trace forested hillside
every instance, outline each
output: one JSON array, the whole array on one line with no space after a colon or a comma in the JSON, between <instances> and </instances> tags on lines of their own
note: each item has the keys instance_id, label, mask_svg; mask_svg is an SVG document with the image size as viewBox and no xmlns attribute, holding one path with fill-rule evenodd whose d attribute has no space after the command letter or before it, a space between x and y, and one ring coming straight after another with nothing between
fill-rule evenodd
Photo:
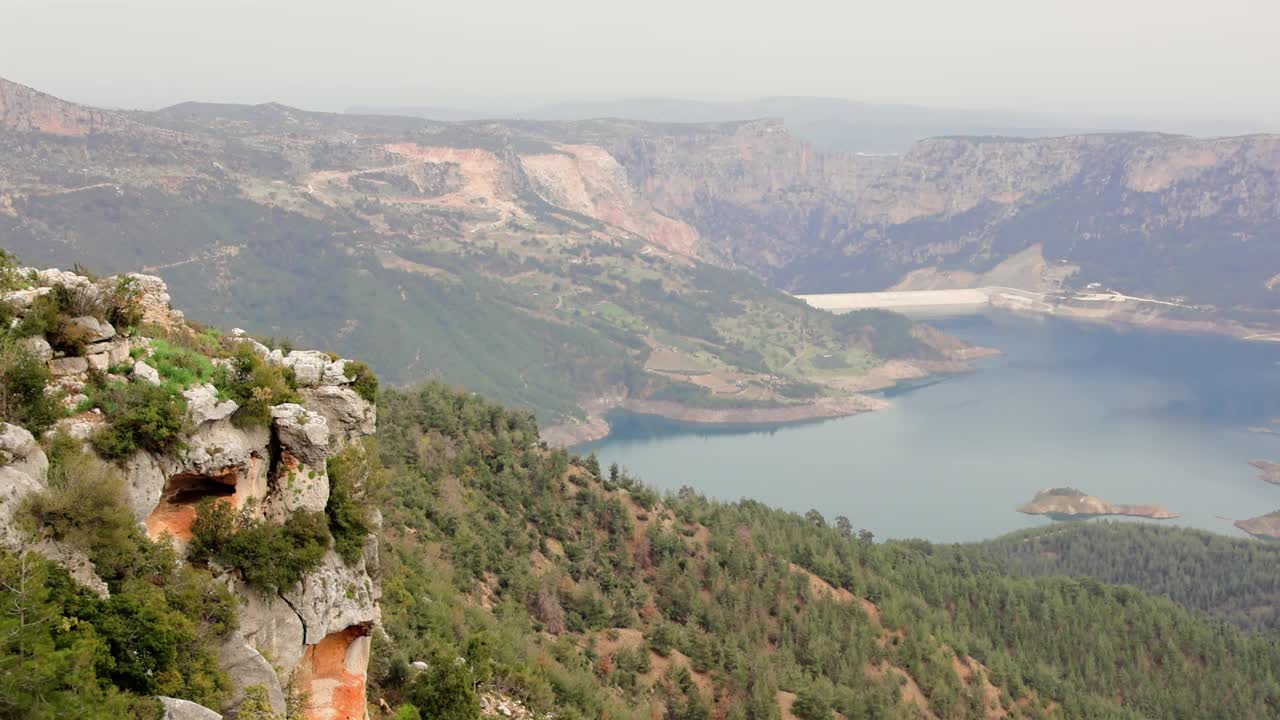
<instances>
[{"instance_id":1,"label":"forested hillside","mask_svg":"<svg viewBox=\"0 0 1280 720\"><path fill-rule=\"evenodd\" d=\"M941 355L914 338L910 324L884 332L885 323L840 323L749 275L697 261L691 228L655 212L628 185L620 165L597 149L569 147L502 127L456 125L401 118L313 113L271 104L253 107L194 103L127 117L77 106L0 79L0 108L13 108L0 127L0 235L6 248L41 266L80 263L108 272L143 270L169 279L176 300L201 321L352 352L376 348L370 360L387 380L403 384L441 378L564 424L560 442L588 440L606 431L603 413L630 400L663 402L680 408L769 410L823 416L850 414L862 400L830 381L861 377L887 359L933 361Z\"/></svg>"},{"instance_id":2,"label":"forested hillside","mask_svg":"<svg viewBox=\"0 0 1280 720\"><path fill-rule=\"evenodd\" d=\"M1280 630L1280 545L1228 537L1192 529L1123 522L1095 522L1056 525L1010 534L979 546L1007 564L1016 573L1031 576L1067 575L1092 577L1104 582L1128 584L1155 595L1164 596L1184 606L1216 615L1245 629Z\"/></svg>"},{"instance_id":3,"label":"forested hillside","mask_svg":"<svg viewBox=\"0 0 1280 720\"><path fill-rule=\"evenodd\" d=\"M539 449L533 418L433 383L414 392L383 394L379 438L390 489L386 500L383 550L384 630L371 674L373 701L416 704L424 717L470 717L482 698L495 693L560 717L772 718L784 708L802 718L902 718L1043 717L1138 718L1271 717L1280 711L1280 645L1156 598L1089 579L1018 578L967 548L945 548L921 542L876 543L842 519L783 513L752 502L714 503L689 490L663 498L615 468L600 469L593 459Z\"/></svg>"}]
</instances>

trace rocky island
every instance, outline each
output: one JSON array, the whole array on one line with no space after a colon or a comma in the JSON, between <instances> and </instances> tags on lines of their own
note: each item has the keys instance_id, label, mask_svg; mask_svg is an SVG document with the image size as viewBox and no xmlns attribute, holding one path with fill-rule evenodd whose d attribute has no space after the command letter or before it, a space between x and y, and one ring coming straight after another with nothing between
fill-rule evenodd
<instances>
[{"instance_id":1,"label":"rocky island","mask_svg":"<svg viewBox=\"0 0 1280 720\"><path fill-rule=\"evenodd\" d=\"M1159 505L1129 505L1109 503L1075 488L1050 488L1038 492L1032 501L1018 508L1019 513L1047 516L1055 520L1073 520L1107 516L1119 516L1142 517L1152 519L1172 519L1180 516Z\"/></svg>"},{"instance_id":2,"label":"rocky island","mask_svg":"<svg viewBox=\"0 0 1280 720\"><path fill-rule=\"evenodd\" d=\"M1259 470L1259 479L1272 484L1280 485L1280 463L1263 460L1251 460L1249 464Z\"/></svg>"}]
</instances>

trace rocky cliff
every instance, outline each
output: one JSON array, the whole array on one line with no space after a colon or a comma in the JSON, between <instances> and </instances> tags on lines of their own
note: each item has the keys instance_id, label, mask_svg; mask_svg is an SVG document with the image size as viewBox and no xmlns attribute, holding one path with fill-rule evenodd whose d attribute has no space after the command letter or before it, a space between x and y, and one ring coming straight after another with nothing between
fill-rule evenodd
<instances>
[{"instance_id":1,"label":"rocky cliff","mask_svg":"<svg viewBox=\"0 0 1280 720\"><path fill-rule=\"evenodd\" d=\"M885 289L921 267L984 271L1033 245L1042 244L1048 260L1078 265L1075 286L1097 282L1126 291L1188 297L1205 304L1275 308L1276 247L1269 240L1280 225L1280 138L1264 135L1211 139L1144 133L1083 135L1052 138L945 137L920 141L902 156L821 154L791 137L780 123L763 121L679 129L611 122L572 126L580 141L597 143L615 155L642 194L661 212L689 223L699 231L698 251L707 257L751 268L786 287L813 293Z\"/></svg>"},{"instance_id":2,"label":"rocky cliff","mask_svg":"<svg viewBox=\"0 0 1280 720\"><path fill-rule=\"evenodd\" d=\"M42 365L50 380L43 393L55 406L38 437L17 424L12 405L5 408L10 423L0 424L0 542L14 552L34 550L65 566L77 581L102 597L109 593L86 554L72 544L39 539L19 519L25 500L50 490L49 461L41 443L73 442L114 462L123 476L124 500L136 523L154 541L169 542L185 556L207 501L228 504L244 526L280 525L298 514L322 518L332 509L329 464L339 454L363 453L363 442L375 432L376 408L358 389L363 366L320 352L273 349L237 331L225 336L192 326L170 306L167 288L161 279L140 274L97 280L68 271L15 269L6 274L13 289L1 298L24 354ZM290 710L313 720L349 720L366 717L364 690L371 634L379 621L376 541L370 532L357 552L341 554L332 546L291 586L268 588L246 581L246 572L203 557L198 562L239 599L239 627L223 639L218 657L234 688L225 707L213 709L234 717L248 687L262 686L274 711L284 714L289 697L306 699ZM139 416L123 408L136 391L164 402ZM165 424L156 407L179 407L171 436L159 442L156 428ZM288 383L271 388L263 377L283 377ZM135 447L120 448L127 431ZM276 562L279 558L258 558L258 564Z\"/></svg>"}]
</instances>

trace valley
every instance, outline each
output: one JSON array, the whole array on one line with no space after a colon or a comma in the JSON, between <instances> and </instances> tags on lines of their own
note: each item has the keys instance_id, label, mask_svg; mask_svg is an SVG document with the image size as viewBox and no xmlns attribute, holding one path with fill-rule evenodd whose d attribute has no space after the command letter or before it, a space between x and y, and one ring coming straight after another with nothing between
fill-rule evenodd
<instances>
[{"instance_id":1,"label":"valley","mask_svg":"<svg viewBox=\"0 0 1280 720\"><path fill-rule=\"evenodd\" d=\"M29 263L158 272L200 320L346 352L374 346L373 364L389 382L405 385L437 377L538 412L549 440L571 445L607 434L607 412L628 407L691 421L768 422L847 415L879 404L858 395L895 379L961 370L976 353L925 329L867 315L873 322L836 321L783 293L932 291L933 299L858 300L859 307L928 311L942 292L968 310L982 304L1013 311L1257 339L1278 338L1276 226L1276 139L1265 135L1207 140L1156 134L1100 134L1028 139L951 137L923 140L901 155L850 155L808 147L776 119L674 125L627 120L442 122L405 117L316 113L272 103L254 106L187 103L157 111L116 113L77 105L0 80L0 238Z\"/></svg>"}]
</instances>

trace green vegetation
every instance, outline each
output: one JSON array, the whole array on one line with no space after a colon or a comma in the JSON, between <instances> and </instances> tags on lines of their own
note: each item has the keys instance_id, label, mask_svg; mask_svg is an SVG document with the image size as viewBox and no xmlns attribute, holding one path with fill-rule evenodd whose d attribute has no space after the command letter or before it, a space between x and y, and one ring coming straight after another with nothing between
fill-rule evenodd
<instances>
[{"instance_id":1,"label":"green vegetation","mask_svg":"<svg viewBox=\"0 0 1280 720\"><path fill-rule=\"evenodd\" d=\"M206 498L199 506L192 527L192 536L187 558L196 563L216 560L220 565L236 570L247 584L266 590L289 590L295 587L307 573L318 567L329 544L330 538L325 516L320 513L296 512L290 514L282 524L276 524L259 519L249 506L238 511L225 501Z\"/></svg>"},{"instance_id":2,"label":"green vegetation","mask_svg":"<svg viewBox=\"0 0 1280 720\"><path fill-rule=\"evenodd\" d=\"M371 438L364 443L348 445L343 451L329 456L327 460L327 474L329 479L330 491L325 511L336 552L348 563L354 562L362 552L372 528L371 511L374 501L382 496L386 484L385 471L382 467L375 443Z\"/></svg>"},{"instance_id":3,"label":"green vegetation","mask_svg":"<svg viewBox=\"0 0 1280 720\"><path fill-rule=\"evenodd\" d=\"M151 352L145 361L157 370L163 382L171 393L178 393L195 385L213 381L220 374L208 355L189 348L172 344L164 339L153 338L150 343Z\"/></svg>"},{"instance_id":4,"label":"green vegetation","mask_svg":"<svg viewBox=\"0 0 1280 720\"><path fill-rule=\"evenodd\" d=\"M246 343L240 343L232 356L230 368L220 376L216 384L221 392L240 406L232 420L241 427L256 426L265 427L271 423L270 409L273 405L290 402L297 402L296 381L292 370L269 364Z\"/></svg>"},{"instance_id":5,"label":"green vegetation","mask_svg":"<svg viewBox=\"0 0 1280 720\"><path fill-rule=\"evenodd\" d=\"M228 697L229 681L216 662L216 647L238 623L235 598L206 573L187 567L178 569L172 548L166 543L154 543L141 534L123 498L122 479L118 469L95 458L69 437L57 434L49 443L49 491L29 497L22 509L22 522L36 539L50 540L86 554L111 593L104 599L74 584L66 572L32 553L0 552L0 586L8 612L0 613L0 716L18 718L160 718L159 706L147 697L158 694L182 697L216 707Z\"/></svg>"},{"instance_id":6,"label":"green vegetation","mask_svg":"<svg viewBox=\"0 0 1280 720\"><path fill-rule=\"evenodd\" d=\"M24 427L38 438L64 414L58 402L58 395L44 392L50 380L47 367L12 339L0 338L0 420Z\"/></svg>"},{"instance_id":7,"label":"green vegetation","mask_svg":"<svg viewBox=\"0 0 1280 720\"><path fill-rule=\"evenodd\" d=\"M1280 545L1224 536L1197 530L1138 523L1108 521L1073 524L1059 524L1012 534L981 544L981 549L1005 562L1015 573L1031 576L1088 576L1104 582L1130 584L1150 594L1163 596L1185 607L1210 613L1245 629L1280 630Z\"/></svg>"},{"instance_id":8,"label":"green vegetation","mask_svg":"<svg viewBox=\"0 0 1280 720\"><path fill-rule=\"evenodd\" d=\"M379 385L378 379L368 365L360 361L345 361L344 368L346 377L352 381L352 389L364 399L371 403L376 403Z\"/></svg>"},{"instance_id":9,"label":"green vegetation","mask_svg":"<svg viewBox=\"0 0 1280 720\"><path fill-rule=\"evenodd\" d=\"M390 473L383 544L384 622L392 643L376 647L372 679L379 696L423 707L423 683L446 695L462 681L409 674L408 661L444 653L482 689L500 689L539 711L553 709L562 717L648 717L650 704L659 702L679 716L704 717L703 710L747 718L777 718L776 691L795 692L801 717L824 717L828 707L849 717L916 718L900 701L899 672L910 676L938 718L979 717L986 702L981 684L954 671L958 658L974 658L977 676L994 683L1000 704L1020 717L1113 718L1265 717L1280 708L1280 649L1267 637L1250 635L1136 590L1076 578L1016 578L972 548L901 542L878 544L839 520L830 528L816 511L802 518L752 502L716 503L688 491L658 499L620 470L598 481L598 463L536 448L536 428L529 414L508 412L477 397L432 384L410 394L384 393L380 416L380 451ZM484 681L467 647L478 636L492 642Z\"/></svg>"},{"instance_id":10,"label":"green vegetation","mask_svg":"<svg viewBox=\"0 0 1280 720\"><path fill-rule=\"evenodd\" d=\"M96 432L92 438L93 447L105 458L112 460L125 459L140 449L158 453L165 453L177 447L186 425L186 400L171 387L155 386L144 383L125 382L98 377L85 388L93 406L102 410L108 422L106 426Z\"/></svg>"}]
</instances>

